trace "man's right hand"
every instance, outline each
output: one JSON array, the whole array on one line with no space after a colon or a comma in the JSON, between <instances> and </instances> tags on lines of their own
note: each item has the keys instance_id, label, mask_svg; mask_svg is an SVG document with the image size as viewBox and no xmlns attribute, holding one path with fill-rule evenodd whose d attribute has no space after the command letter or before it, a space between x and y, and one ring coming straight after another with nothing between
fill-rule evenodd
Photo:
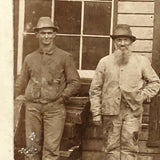
<instances>
[{"instance_id":1,"label":"man's right hand","mask_svg":"<svg viewBox=\"0 0 160 160\"><path fill-rule=\"evenodd\" d=\"M19 95L19 96L14 99L20 101L25 101L26 100L24 95Z\"/></svg>"}]
</instances>

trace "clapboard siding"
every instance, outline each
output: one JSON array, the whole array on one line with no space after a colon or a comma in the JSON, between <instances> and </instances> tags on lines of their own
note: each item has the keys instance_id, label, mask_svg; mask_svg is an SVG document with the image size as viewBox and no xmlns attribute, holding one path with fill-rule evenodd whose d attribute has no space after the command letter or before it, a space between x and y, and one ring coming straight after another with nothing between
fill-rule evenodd
<instances>
[{"instance_id":1,"label":"clapboard siding","mask_svg":"<svg viewBox=\"0 0 160 160\"><path fill-rule=\"evenodd\" d=\"M154 12L154 2L144 2L146 3L142 2L124 2L126 3L122 2L119 2L118 9L118 13L143 13L147 14L145 13L153 14Z\"/></svg>"},{"instance_id":2,"label":"clapboard siding","mask_svg":"<svg viewBox=\"0 0 160 160\"><path fill-rule=\"evenodd\" d=\"M152 52L152 45L153 41L151 40L136 40L132 45L132 47L131 47L133 51L141 51Z\"/></svg>"},{"instance_id":3,"label":"clapboard siding","mask_svg":"<svg viewBox=\"0 0 160 160\"><path fill-rule=\"evenodd\" d=\"M138 54L140 54L146 56L152 63L152 58L153 40L153 36L154 16L154 1L148 0L149 1L139 0L118 0L117 19L117 23L120 24L125 24L125 23L130 25L132 30L133 35L135 35L137 39L132 45L132 51Z\"/></svg>"},{"instance_id":4,"label":"clapboard siding","mask_svg":"<svg viewBox=\"0 0 160 160\"><path fill-rule=\"evenodd\" d=\"M118 23L122 24L125 23L129 24L131 26L149 26L153 27L153 21L154 15L147 15L131 14L118 14Z\"/></svg>"},{"instance_id":5,"label":"clapboard siding","mask_svg":"<svg viewBox=\"0 0 160 160\"><path fill-rule=\"evenodd\" d=\"M131 27L131 28L133 35L135 35L137 39L153 39L153 28L149 27Z\"/></svg>"},{"instance_id":6,"label":"clapboard siding","mask_svg":"<svg viewBox=\"0 0 160 160\"><path fill-rule=\"evenodd\" d=\"M140 55L147 57L150 61L152 64L152 53L148 53L147 51L147 53L145 52L141 53L143 52L137 52L133 54L137 54Z\"/></svg>"}]
</instances>

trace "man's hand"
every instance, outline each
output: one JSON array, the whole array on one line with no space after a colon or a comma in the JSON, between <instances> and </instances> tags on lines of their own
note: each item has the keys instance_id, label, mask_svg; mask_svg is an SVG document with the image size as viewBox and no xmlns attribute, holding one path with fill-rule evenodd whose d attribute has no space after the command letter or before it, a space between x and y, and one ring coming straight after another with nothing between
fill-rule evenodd
<instances>
[{"instance_id":1,"label":"man's hand","mask_svg":"<svg viewBox=\"0 0 160 160\"><path fill-rule=\"evenodd\" d=\"M19 95L19 96L14 99L20 101L25 101L26 100L24 95Z\"/></svg>"},{"instance_id":2,"label":"man's hand","mask_svg":"<svg viewBox=\"0 0 160 160\"><path fill-rule=\"evenodd\" d=\"M102 122L101 117L100 115L93 117L93 125L100 126L102 126Z\"/></svg>"},{"instance_id":3,"label":"man's hand","mask_svg":"<svg viewBox=\"0 0 160 160\"><path fill-rule=\"evenodd\" d=\"M142 116L143 110L143 108L139 108L134 111L133 112L134 117L138 117Z\"/></svg>"}]
</instances>

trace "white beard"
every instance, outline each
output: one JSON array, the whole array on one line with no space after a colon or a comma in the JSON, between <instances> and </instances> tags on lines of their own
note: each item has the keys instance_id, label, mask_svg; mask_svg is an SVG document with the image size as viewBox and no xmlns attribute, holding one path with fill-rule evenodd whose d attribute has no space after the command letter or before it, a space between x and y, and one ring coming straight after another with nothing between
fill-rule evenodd
<instances>
[{"instance_id":1,"label":"white beard","mask_svg":"<svg viewBox=\"0 0 160 160\"><path fill-rule=\"evenodd\" d=\"M115 56L115 60L116 64L120 66L123 65L127 65L129 61L130 53L129 49L124 49L123 51L119 49L117 49L114 54Z\"/></svg>"}]
</instances>

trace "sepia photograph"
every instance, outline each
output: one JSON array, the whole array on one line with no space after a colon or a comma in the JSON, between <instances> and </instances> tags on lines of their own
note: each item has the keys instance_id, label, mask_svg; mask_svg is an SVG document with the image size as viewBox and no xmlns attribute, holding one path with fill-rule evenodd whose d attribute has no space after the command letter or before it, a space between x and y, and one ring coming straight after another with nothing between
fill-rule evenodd
<instances>
[{"instance_id":1,"label":"sepia photograph","mask_svg":"<svg viewBox=\"0 0 160 160\"><path fill-rule=\"evenodd\" d=\"M12 41L13 45L13 67L11 67L13 74L13 119L11 132L13 132L13 160L160 160L160 78L160 0L14 0L12 3L13 37Z\"/></svg>"}]
</instances>

